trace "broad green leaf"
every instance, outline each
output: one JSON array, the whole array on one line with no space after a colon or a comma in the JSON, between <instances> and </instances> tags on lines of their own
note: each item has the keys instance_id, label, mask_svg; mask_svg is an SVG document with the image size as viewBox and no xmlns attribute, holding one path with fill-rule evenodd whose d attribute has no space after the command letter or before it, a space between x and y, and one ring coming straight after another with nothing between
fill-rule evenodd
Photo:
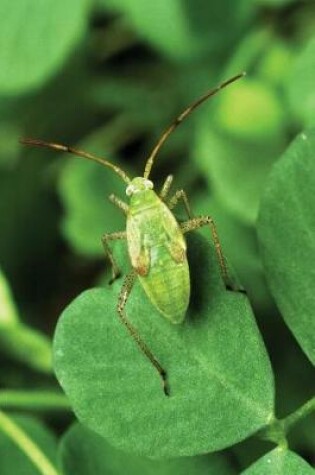
<instances>
[{"instance_id":1,"label":"broad green leaf","mask_svg":"<svg viewBox=\"0 0 315 475\"><path fill-rule=\"evenodd\" d=\"M293 110L299 115L306 125L315 124L315 88L314 84L315 68L315 37L313 37L302 51L293 67L288 80L288 96Z\"/></svg>"},{"instance_id":2,"label":"broad green leaf","mask_svg":"<svg viewBox=\"0 0 315 475\"><path fill-rule=\"evenodd\" d=\"M17 309L14 302L12 294L7 281L4 275L0 269L0 331L3 326L15 324L19 322L19 318Z\"/></svg>"},{"instance_id":3,"label":"broad green leaf","mask_svg":"<svg viewBox=\"0 0 315 475\"><path fill-rule=\"evenodd\" d=\"M177 473L183 475L232 475L234 472L222 456L218 455L189 457L185 457L163 461L158 461L125 453L112 447L101 437L89 430L78 424L74 424L65 435L61 442L59 454L64 475L93 475L106 473L106 475L124 475L128 467L128 475L137 475L141 474L150 475L172 475Z\"/></svg>"},{"instance_id":4,"label":"broad green leaf","mask_svg":"<svg viewBox=\"0 0 315 475\"><path fill-rule=\"evenodd\" d=\"M73 49L83 35L88 17L88 0L72 0L65 2L58 0L21 0L17 2L12 2L8 0L2 0L0 4L0 87L1 95L23 93L31 89L39 87L54 74L58 71Z\"/></svg>"},{"instance_id":5,"label":"broad green leaf","mask_svg":"<svg viewBox=\"0 0 315 475\"><path fill-rule=\"evenodd\" d=\"M126 200L125 190L127 185L111 170L89 162L81 158L74 160L70 158L65 165L59 187L61 196L66 212L62 225L63 232L76 251L93 256L105 256L101 241L102 235L106 232L111 232L123 230L125 225L125 218L122 212L107 199L112 192L122 199ZM108 159L117 165L123 167L116 158L112 158L113 152L127 141L134 132L135 127L129 120L117 119L108 125L97 130L83 141L79 148Z\"/></svg>"},{"instance_id":6,"label":"broad green leaf","mask_svg":"<svg viewBox=\"0 0 315 475\"><path fill-rule=\"evenodd\" d=\"M0 427L0 471L1 475L41 475L41 472L35 467L33 463L21 449L15 444L13 440L3 433ZM57 452L57 444L54 436L42 423L33 417L21 415L15 415L12 419L29 437L40 449L47 458L52 464L56 464Z\"/></svg>"},{"instance_id":7,"label":"broad green leaf","mask_svg":"<svg viewBox=\"0 0 315 475\"><path fill-rule=\"evenodd\" d=\"M195 60L199 57L222 50L226 45L236 37L242 26L251 16L253 11L252 2L248 0L240 0L236 3L232 0L226 0L210 3L206 0L162 0L152 3L142 0L135 1L131 0L101 0L105 7L121 12L134 27L142 38L160 51L173 59L182 60ZM225 33L221 35L223 24Z\"/></svg>"},{"instance_id":8,"label":"broad green leaf","mask_svg":"<svg viewBox=\"0 0 315 475\"><path fill-rule=\"evenodd\" d=\"M192 285L190 307L184 323L174 327L155 310L137 282L127 305L127 313L144 340L167 371L171 393L170 398L164 395L159 377L155 369L139 350L117 317L116 308L121 281L107 288L87 291L80 296L65 310L58 323L54 339L54 366L59 381L69 398L75 412L81 422L109 440L114 446L131 452L156 458L192 455L221 449L243 439L268 423L273 413L273 378L268 358L246 297L242 294L226 291L221 281L213 247L203 238L193 235L188 240Z\"/></svg>"},{"instance_id":9,"label":"broad green leaf","mask_svg":"<svg viewBox=\"0 0 315 475\"><path fill-rule=\"evenodd\" d=\"M307 462L293 452L281 448L277 448L264 456L249 468L241 473L244 475L314 475L315 471Z\"/></svg>"},{"instance_id":10,"label":"broad green leaf","mask_svg":"<svg viewBox=\"0 0 315 475\"><path fill-rule=\"evenodd\" d=\"M269 284L274 297L286 322L310 360L315 364L315 296L313 286L314 282L315 234L314 196L315 178L315 163L314 159L315 143L315 131L311 130L299 135L282 157L274 166L265 189L261 205L258 230L262 254Z\"/></svg>"}]
</instances>

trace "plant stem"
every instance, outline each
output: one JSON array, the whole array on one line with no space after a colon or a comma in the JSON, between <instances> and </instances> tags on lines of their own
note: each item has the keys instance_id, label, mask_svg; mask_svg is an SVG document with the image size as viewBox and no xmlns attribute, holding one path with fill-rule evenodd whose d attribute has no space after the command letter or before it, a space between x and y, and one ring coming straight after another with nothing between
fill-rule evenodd
<instances>
[{"instance_id":1,"label":"plant stem","mask_svg":"<svg viewBox=\"0 0 315 475\"><path fill-rule=\"evenodd\" d=\"M61 393L45 391L20 391L6 390L4 391L0 391L0 408L5 409L17 409L43 411L67 411L71 410L71 407L66 396Z\"/></svg>"},{"instance_id":2,"label":"plant stem","mask_svg":"<svg viewBox=\"0 0 315 475\"><path fill-rule=\"evenodd\" d=\"M7 416L4 412L0 411L0 430L6 435L14 442L36 467L42 475L60 475L46 456L41 450L29 437L12 419Z\"/></svg>"},{"instance_id":3,"label":"plant stem","mask_svg":"<svg viewBox=\"0 0 315 475\"><path fill-rule=\"evenodd\" d=\"M282 420L282 422L285 433L288 433L292 427L293 426L297 423L303 419L308 415L315 411L315 397L314 397L308 401L294 412Z\"/></svg>"},{"instance_id":4,"label":"plant stem","mask_svg":"<svg viewBox=\"0 0 315 475\"><path fill-rule=\"evenodd\" d=\"M292 429L292 427L314 411L315 411L315 397L314 397L308 401L294 412L286 417L280 420L275 418L271 423L261 430L259 431L257 435L264 440L267 440L272 442L283 448L287 448L288 445L287 440L287 436L288 432Z\"/></svg>"},{"instance_id":5,"label":"plant stem","mask_svg":"<svg viewBox=\"0 0 315 475\"><path fill-rule=\"evenodd\" d=\"M281 420L274 419L271 423L258 432L258 436L263 440L266 440L275 444L283 449L287 449L288 445L287 439L283 424Z\"/></svg>"}]
</instances>

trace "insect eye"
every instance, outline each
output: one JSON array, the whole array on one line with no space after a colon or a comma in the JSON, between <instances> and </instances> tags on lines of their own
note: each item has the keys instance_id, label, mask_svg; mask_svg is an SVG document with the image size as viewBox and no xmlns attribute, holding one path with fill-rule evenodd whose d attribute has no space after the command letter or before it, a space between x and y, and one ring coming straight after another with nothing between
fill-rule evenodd
<instances>
[{"instance_id":1,"label":"insect eye","mask_svg":"<svg viewBox=\"0 0 315 475\"><path fill-rule=\"evenodd\" d=\"M128 185L128 187L126 189L126 194L127 196L131 196L134 192L134 186L132 185Z\"/></svg>"},{"instance_id":2,"label":"insect eye","mask_svg":"<svg viewBox=\"0 0 315 475\"><path fill-rule=\"evenodd\" d=\"M146 189L153 189L153 182L149 180L145 180L144 184Z\"/></svg>"}]
</instances>

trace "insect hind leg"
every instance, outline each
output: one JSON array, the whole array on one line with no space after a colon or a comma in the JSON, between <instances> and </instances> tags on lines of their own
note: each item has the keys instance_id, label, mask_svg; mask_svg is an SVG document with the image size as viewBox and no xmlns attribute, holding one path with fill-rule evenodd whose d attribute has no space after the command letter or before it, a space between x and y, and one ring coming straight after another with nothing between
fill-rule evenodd
<instances>
[{"instance_id":1,"label":"insect hind leg","mask_svg":"<svg viewBox=\"0 0 315 475\"><path fill-rule=\"evenodd\" d=\"M166 396L170 395L168 386L167 381L167 376L166 372L155 357L151 351L141 338L137 331L129 321L124 313L124 309L132 289L137 276L136 271L132 271L126 275L120 292L118 301L117 310L119 317L121 321L127 329L130 335L135 341L142 352L149 360L159 374L162 382L163 391Z\"/></svg>"}]
</instances>

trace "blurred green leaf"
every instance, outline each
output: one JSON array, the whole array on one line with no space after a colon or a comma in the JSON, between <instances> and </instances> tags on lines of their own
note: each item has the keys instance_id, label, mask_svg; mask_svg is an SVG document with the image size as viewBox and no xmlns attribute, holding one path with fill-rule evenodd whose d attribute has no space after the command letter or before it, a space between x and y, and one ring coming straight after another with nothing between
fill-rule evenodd
<instances>
[{"instance_id":1,"label":"blurred green leaf","mask_svg":"<svg viewBox=\"0 0 315 475\"><path fill-rule=\"evenodd\" d=\"M172 326L154 309L138 283L134 288L127 306L127 314L141 335L168 373L171 397L164 396L157 372L139 350L117 318L116 307L121 281L103 290L90 290L81 295L65 310L58 323L54 340L54 366L59 381L69 398L80 421L110 441L116 447L135 453L152 457L171 457L197 454L221 449L243 439L269 422L273 412L273 378L268 358L246 298L243 294L226 291L222 283L213 247L199 236L191 235L188 240L192 287L190 307L184 325Z\"/></svg>"},{"instance_id":2,"label":"blurred green leaf","mask_svg":"<svg viewBox=\"0 0 315 475\"><path fill-rule=\"evenodd\" d=\"M260 211L258 230L262 253L268 281L273 295L286 322L310 360L315 364L315 323L314 314L315 310L314 283L314 271L315 247L314 243L315 227L314 202L315 176L315 163L314 159L315 141L315 130L310 130L298 136L282 157L274 166L265 189Z\"/></svg>"},{"instance_id":3,"label":"blurred green leaf","mask_svg":"<svg viewBox=\"0 0 315 475\"><path fill-rule=\"evenodd\" d=\"M288 43L277 37L271 38L271 43L265 52L265 54L260 58L260 62L257 69L257 73L261 79L269 81L282 88L284 80L289 74L292 68L292 64L295 57L295 53L291 44Z\"/></svg>"},{"instance_id":4,"label":"blurred green leaf","mask_svg":"<svg viewBox=\"0 0 315 475\"><path fill-rule=\"evenodd\" d=\"M260 142L266 140L274 140L279 134L283 132L283 125L284 115L282 105L275 90L261 80L244 77L246 78L226 89L219 99L215 115L215 123L226 132L237 138L242 139Z\"/></svg>"},{"instance_id":5,"label":"blurred green leaf","mask_svg":"<svg viewBox=\"0 0 315 475\"><path fill-rule=\"evenodd\" d=\"M50 373L52 368L51 353L51 345L49 339L39 332L28 327L20 322L18 311L16 307L8 284L3 274L0 271L0 351L10 355L12 357L38 370Z\"/></svg>"},{"instance_id":6,"label":"blurred green leaf","mask_svg":"<svg viewBox=\"0 0 315 475\"><path fill-rule=\"evenodd\" d=\"M277 448L264 456L249 468L241 473L244 475L314 475L314 469L304 460L293 452L281 448Z\"/></svg>"},{"instance_id":7,"label":"blurred green leaf","mask_svg":"<svg viewBox=\"0 0 315 475\"><path fill-rule=\"evenodd\" d=\"M315 89L314 85L315 69L315 37L313 37L302 51L292 68L287 84L289 100L293 109L303 121L306 126L313 124L315 124Z\"/></svg>"},{"instance_id":8,"label":"blurred green leaf","mask_svg":"<svg viewBox=\"0 0 315 475\"><path fill-rule=\"evenodd\" d=\"M236 2L232 0L225 0L218 2L209 2L205 0L160 0L159 2L149 3L144 0L137 1L131 0L101 0L105 7L121 12L127 21L132 24L142 38L165 55L177 60L194 60L212 53L217 54L218 50L222 50L230 42L237 37L242 27L251 17L254 10L251 0L240 0ZM225 33L222 35L223 24Z\"/></svg>"},{"instance_id":9,"label":"blurred green leaf","mask_svg":"<svg viewBox=\"0 0 315 475\"><path fill-rule=\"evenodd\" d=\"M48 337L42 334L38 331L23 324L18 324L14 325L7 325L3 327L0 326L0 344L1 352L4 352L12 357L34 369L47 373L51 373L52 369L52 360L51 343Z\"/></svg>"},{"instance_id":10,"label":"blurred green leaf","mask_svg":"<svg viewBox=\"0 0 315 475\"><path fill-rule=\"evenodd\" d=\"M117 180L109 178L110 172L103 170L97 165L90 164L77 160L65 165L62 178L60 182L60 190L66 212L62 224L62 229L65 236L73 248L79 253L94 256L105 256L101 241L102 235L106 232L122 230L124 224L123 217L120 212L113 204L109 202L108 197L112 192L118 195L123 188L122 184Z\"/></svg>"},{"instance_id":11,"label":"blurred green leaf","mask_svg":"<svg viewBox=\"0 0 315 475\"><path fill-rule=\"evenodd\" d=\"M218 101L218 107L210 119L207 107L199 116L193 158L204 174L217 200L245 224L253 224L257 216L261 193L272 163L283 149L285 141L284 127L279 99L270 87L257 80L250 80L246 78L224 91Z\"/></svg>"},{"instance_id":12,"label":"blurred green leaf","mask_svg":"<svg viewBox=\"0 0 315 475\"><path fill-rule=\"evenodd\" d=\"M282 330L286 330L281 320L271 315L269 331L272 335L272 339L269 345L274 348L273 352L274 356L272 360L274 370L277 375L276 387L277 401L277 415L280 419L285 417L294 412L312 398L315 394L315 388L314 367L311 362L307 360L303 352L295 340L289 332L279 334L277 327L281 327ZM291 427L288 436L288 444L291 450L295 451L305 457L309 456L309 460L312 460L312 456L315 452L315 411L302 419L295 425ZM276 348L279 341L281 341L281 352Z\"/></svg>"},{"instance_id":13,"label":"blurred green leaf","mask_svg":"<svg viewBox=\"0 0 315 475\"><path fill-rule=\"evenodd\" d=\"M150 475L173 475L177 473L181 475L231 475L235 473L229 466L229 465L220 455L185 457L163 461L156 461L125 453L112 447L101 437L82 426L78 424L74 424L62 439L59 452L62 467L65 475L98 475L102 474L111 475L121 475L126 473L126 469L128 469L128 475L137 475L141 474Z\"/></svg>"},{"instance_id":14,"label":"blurred green leaf","mask_svg":"<svg viewBox=\"0 0 315 475\"><path fill-rule=\"evenodd\" d=\"M19 447L0 430L0 471L1 475L39 475L40 473L33 463ZM38 420L33 417L21 415L15 415L12 419L32 440L46 456L52 464L56 464L57 452L57 443L52 433Z\"/></svg>"},{"instance_id":15,"label":"blurred green leaf","mask_svg":"<svg viewBox=\"0 0 315 475\"><path fill-rule=\"evenodd\" d=\"M54 74L58 71L75 46L83 35L86 26L89 2L88 0L73 0L65 2L61 0L21 0L16 3L6 0L2 0L0 4L0 87L0 94L4 95L13 94L21 94L31 89L38 88Z\"/></svg>"},{"instance_id":16,"label":"blurred green leaf","mask_svg":"<svg viewBox=\"0 0 315 475\"><path fill-rule=\"evenodd\" d=\"M119 231L125 229L125 218L122 212L108 200L109 195L113 193L125 200L125 184L112 170L101 167L97 164L89 163L83 159L74 159L70 157L64 167L62 176L59 185L59 189L66 213L62 225L63 233L76 251L91 256L105 256L101 241L102 235L106 232ZM113 155L136 133L137 127L130 119L118 118L109 124L97 130L90 135L80 144L79 148L101 156L105 157L117 165L124 167Z\"/></svg>"},{"instance_id":17,"label":"blurred green leaf","mask_svg":"<svg viewBox=\"0 0 315 475\"><path fill-rule=\"evenodd\" d=\"M13 300L13 297L10 290L9 285L4 275L0 268L0 332L2 327L5 325L10 325L15 324L19 322L19 318L17 309Z\"/></svg>"},{"instance_id":18,"label":"blurred green leaf","mask_svg":"<svg viewBox=\"0 0 315 475\"><path fill-rule=\"evenodd\" d=\"M18 126L12 122L8 121L0 123L0 142L1 146L0 163L0 167L7 168L12 168L15 164L19 155L20 151L20 145L18 141L20 134L21 136L20 130Z\"/></svg>"},{"instance_id":19,"label":"blurred green leaf","mask_svg":"<svg viewBox=\"0 0 315 475\"><path fill-rule=\"evenodd\" d=\"M258 0L258 4L259 3L263 5L270 6L279 7L279 8L287 4L293 3L293 0Z\"/></svg>"},{"instance_id":20,"label":"blurred green leaf","mask_svg":"<svg viewBox=\"0 0 315 475\"><path fill-rule=\"evenodd\" d=\"M255 228L244 224L228 213L224 207L216 200L212 198L209 192L204 192L193 197L192 204L192 209L195 215L210 215L214 218L224 253L229 263L231 263L237 277L245 289L250 300L255 309L259 308L261 311L270 312L271 306L270 295L265 280L262 263L258 251L258 245Z\"/></svg>"},{"instance_id":21,"label":"blurred green leaf","mask_svg":"<svg viewBox=\"0 0 315 475\"><path fill-rule=\"evenodd\" d=\"M292 433L290 439L289 443L291 448L299 453L307 454L311 458L315 452L315 414L313 413L312 415L305 419L300 423L298 425Z\"/></svg>"}]
</instances>

